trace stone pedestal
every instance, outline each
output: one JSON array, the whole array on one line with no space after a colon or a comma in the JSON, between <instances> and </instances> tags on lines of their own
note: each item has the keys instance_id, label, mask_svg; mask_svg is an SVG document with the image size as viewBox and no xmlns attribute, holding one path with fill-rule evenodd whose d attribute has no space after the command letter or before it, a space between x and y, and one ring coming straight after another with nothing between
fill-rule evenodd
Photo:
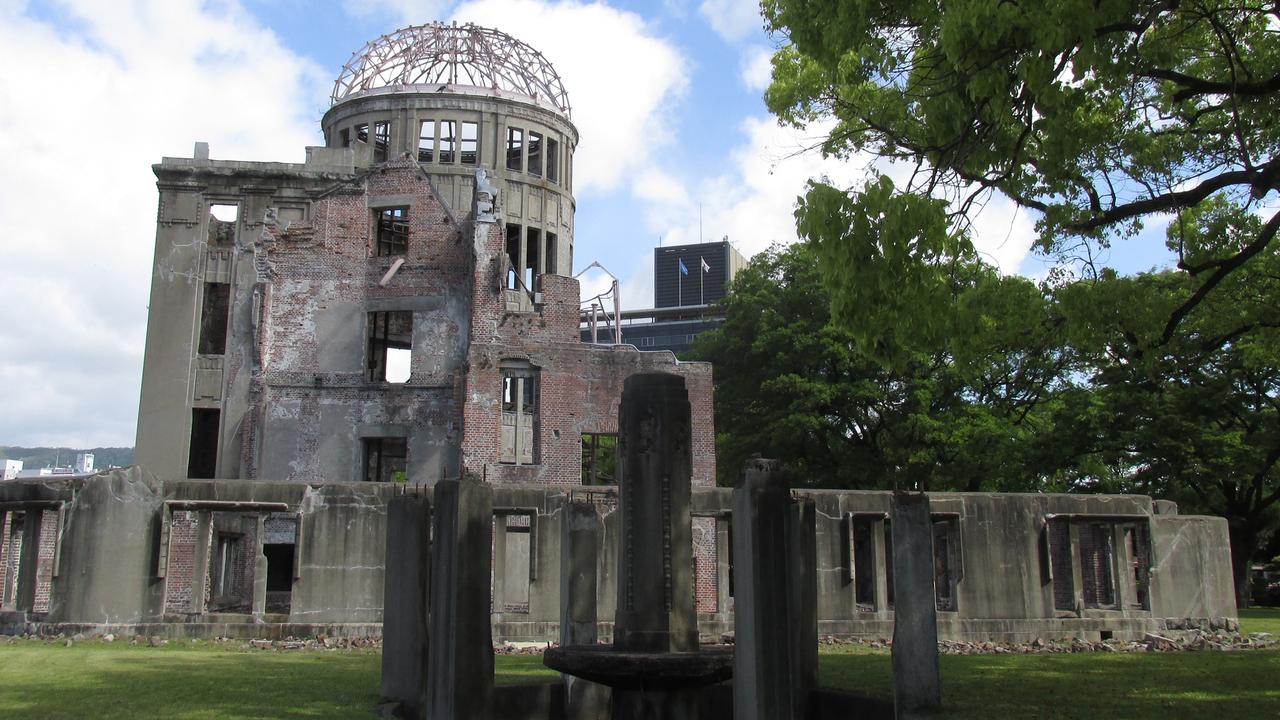
<instances>
[{"instance_id":1,"label":"stone pedestal","mask_svg":"<svg viewBox=\"0 0 1280 720\"><path fill-rule=\"evenodd\" d=\"M807 716L809 695L817 686L816 562L815 507L811 499L792 499L788 482L775 461L757 460L747 462L741 483L733 492L733 552L735 560L735 651L734 716L740 720L798 720Z\"/></svg>"},{"instance_id":2,"label":"stone pedestal","mask_svg":"<svg viewBox=\"0 0 1280 720\"><path fill-rule=\"evenodd\" d=\"M595 647L598 640L597 612L599 551L603 532L602 522L592 502L574 502L567 503L562 521L561 562L561 598L560 643L562 647L579 646ZM566 719L571 720L592 720L607 716L610 700L610 688L566 674Z\"/></svg>"},{"instance_id":3,"label":"stone pedestal","mask_svg":"<svg viewBox=\"0 0 1280 720\"><path fill-rule=\"evenodd\" d=\"M928 716L936 712L941 706L937 623L934 578L933 535L928 496L923 493L896 492L892 504L893 569L895 613L892 656L895 715L899 720Z\"/></svg>"},{"instance_id":4,"label":"stone pedestal","mask_svg":"<svg viewBox=\"0 0 1280 720\"><path fill-rule=\"evenodd\" d=\"M483 720L489 717L494 671L490 619L490 600L492 536L492 490L488 485L471 476L458 481L442 481L436 485L431 562L430 613L426 714L432 720Z\"/></svg>"},{"instance_id":5,"label":"stone pedestal","mask_svg":"<svg viewBox=\"0 0 1280 720\"><path fill-rule=\"evenodd\" d=\"M425 497L403 495L393 498L388 504L386 554L384 580L384 605L381 698L399 704L404 718L420 718L425 700L425 684L428 660L429 636L427 624L430 565L430 504Z\"/></svg>"}]
</instances>

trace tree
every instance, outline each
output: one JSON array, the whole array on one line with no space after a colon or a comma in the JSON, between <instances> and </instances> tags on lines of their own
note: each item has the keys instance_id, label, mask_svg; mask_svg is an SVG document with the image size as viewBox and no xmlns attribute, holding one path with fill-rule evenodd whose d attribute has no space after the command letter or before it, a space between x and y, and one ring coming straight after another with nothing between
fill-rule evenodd
<instances>
[{"instance_id":1,"label":"tree","mask_svg":"<svg viewBox=\"0 0 1280 720\"><path fill-rule=\"evenodd\" d=\"M812 486L861 488L916 487L938 490L1035 490L1046 469L1060 465L1046 450L1055 444L1037 439L1054 434L1045 425L1057 393L1066 387L1072 360L1053 339L1059 334L1045 318L1045 298L1033 284L1021 278L1004 278L976 263L955 282L968 290L975 304L965 311L972 336L960 349L973 358L960 366L949 353L919 354L897 366L860 351L849 332L830 321L830 297L819 280L819 262L809 244L775 248L756 257L738 276L725 303L726 320L721 329L698 337L695 354L715 364L717 451L722 483L731 482L745 458L755 453L784 460Z\"/></svg>"},{"instance_id":2,"label":"tree","mask_svg":"<svg viewBox=\"0 0 1280 720\"><path fill-rule=\"evenodd\" d=\"M1187 317L1229 277L1271 247L1280 224L1274 201L1280 185L1280 122L1280 5L1243 0L1047 0L1031 3L1002 0L762 0L766 26L786 41L774 58L774 79L765 101L781 120L801 127L821 118L835 121L822 149L839 157L862 151L913 164L916 171L901 189L883 175L850 190L813 182L797 211L798 231L817 246L837 316L866 347L879 341L881 351L934 348L961 334L949 315L936 313L955 268L972 260L969 220L974 205L998 193L1039 216L1037 248L1089 272L1095 251L1137 233L1146 221L1172 214L1176 231L1208 204L1225 204L1236 214L1260 213L1265 219L1236 244L1195 244L1195 238L1180 234L1173 246L1179 269L1189 277L1191 291L1164 316L1153 341L1170 343Z\"/></svg>"}]
</instances>

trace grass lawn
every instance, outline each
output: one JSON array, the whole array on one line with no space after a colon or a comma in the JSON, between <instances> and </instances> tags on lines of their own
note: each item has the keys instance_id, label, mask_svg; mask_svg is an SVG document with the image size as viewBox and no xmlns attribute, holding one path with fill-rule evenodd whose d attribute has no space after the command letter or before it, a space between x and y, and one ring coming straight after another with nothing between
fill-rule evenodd
<instances>
[{"instance_id":1,"label":"grass lawn","mask_svg":"<svg viewBox=\"0 0 1280 720\"><path fill-rule=\"evenodd\" d=\"M88 641L66 648L54 642L0 642L0 718L172 718L184 720L280 718L366 718L377 702L380 655L377 651L241 651L238 644L174 642L159 649ZM942 657L944 700L950 718L1123 718L1280 717L1280 651L1237 652L1036 654ZM856 646L824 646L821 661L822 684L884 696L890 695L890 659L887 652ZM501 655L496 658L499 684L519 683L554 677L535 655ZM1280 624L1279 610L1258 610L1241 613L1246 632L1270 631Z\"/></svg>"},{"instance_id":2,"label":"grass lawn","mask_svg":"<svg viewBox=\"0 0 1280 720\"><path fill-rule=\"evenodd\" d=\"M1239 611L1239 616L1241 631L1245 633L1259 633L1263 632L1270 633L1280 640L1280 607L1261 607L1259 608L1251 608Z\"/></svg>"}]
</instances>

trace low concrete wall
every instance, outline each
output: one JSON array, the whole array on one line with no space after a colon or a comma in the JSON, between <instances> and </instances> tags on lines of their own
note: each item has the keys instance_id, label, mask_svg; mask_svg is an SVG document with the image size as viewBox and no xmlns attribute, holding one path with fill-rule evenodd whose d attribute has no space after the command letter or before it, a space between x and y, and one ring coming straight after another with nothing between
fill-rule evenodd
<instances>
[{"instance_id":1,"label":"low concrete wall","mask_svg":"<svg viewBox=\"0 0 1280 720\"><path fill-rule=\"evenodd\" d=\"M60 518L53 577L47 579L48 612L14 607L0 608L0 632L100 631L264 637L377 634L382 618L387 503L398 493L432 494L429 487L367 484L319 484L240 481L160 481L136 467L83 478L0 483L0 509L12 513L34 508ZM948 550L949 609L937 613L941 638L1021 641L1072 637L1120 639L1193 627L1231 628L1236 624L1226 524L1222 518L1179 516L1169 503L1161 503L1158 515L1148 497L937 493L930 496L933 518ZM161 556L173 563L181 558L164 554L166 508L197 508L193 512L283 513L298 519L292 601L287 615L164 614L166 585L176 582L176 570L161 578ZM612 488L493 486L494 517L517 517L510 532L529 533L509 546L530 555L510 561L520 570L505 573L492 617L494 641L555 641L559 634L562 519L570 499L594 506L601 517L601 542L597 553L598 619L614 616L616 550L619 531ZM891 494L854 491L797 491L816 503L819 634L871 638L891 638L893 616L885 526ZM726 489L695 489L691 508L696 517L714 518L717 541L699 562L714 562L715 610L698 613L702 637L716 639L733 629L728 546L731 493ZM1056 550L1075 567L1054 577L1049 522L1054 519L1072 524L1073 545ZM1083 583L1111 582L1109 602L1089 604ZM1088 527L1117 539L1102 553L1081 540ZM1070 608L1055 600L1055 583L1065 583L1076 599ZM1127 528L1135 528L1145 555L1127 547ZM612 623L599 622L600 640L611 639Z\"/></svg>"}]
</instances>

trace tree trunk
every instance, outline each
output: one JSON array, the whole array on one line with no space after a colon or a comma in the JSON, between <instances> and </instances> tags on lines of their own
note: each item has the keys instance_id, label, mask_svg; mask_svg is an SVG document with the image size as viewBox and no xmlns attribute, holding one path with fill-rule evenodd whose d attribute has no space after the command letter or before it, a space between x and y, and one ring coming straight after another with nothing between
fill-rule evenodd
<instances>
[{"instance_id":1,"label":"tree trunk","mask_svg":"<svg viewBox=\"0 0 1280 720\"><path fill-rule=\"evenodd\" d=\"M1250 583L1249 572L1252 558L1258 546L1258 531L1254 523L1243 519L1229 519L1230 551L1236 599L1238 609L1248 608L1250 603Z\"/></svg>"}]
</instances>

